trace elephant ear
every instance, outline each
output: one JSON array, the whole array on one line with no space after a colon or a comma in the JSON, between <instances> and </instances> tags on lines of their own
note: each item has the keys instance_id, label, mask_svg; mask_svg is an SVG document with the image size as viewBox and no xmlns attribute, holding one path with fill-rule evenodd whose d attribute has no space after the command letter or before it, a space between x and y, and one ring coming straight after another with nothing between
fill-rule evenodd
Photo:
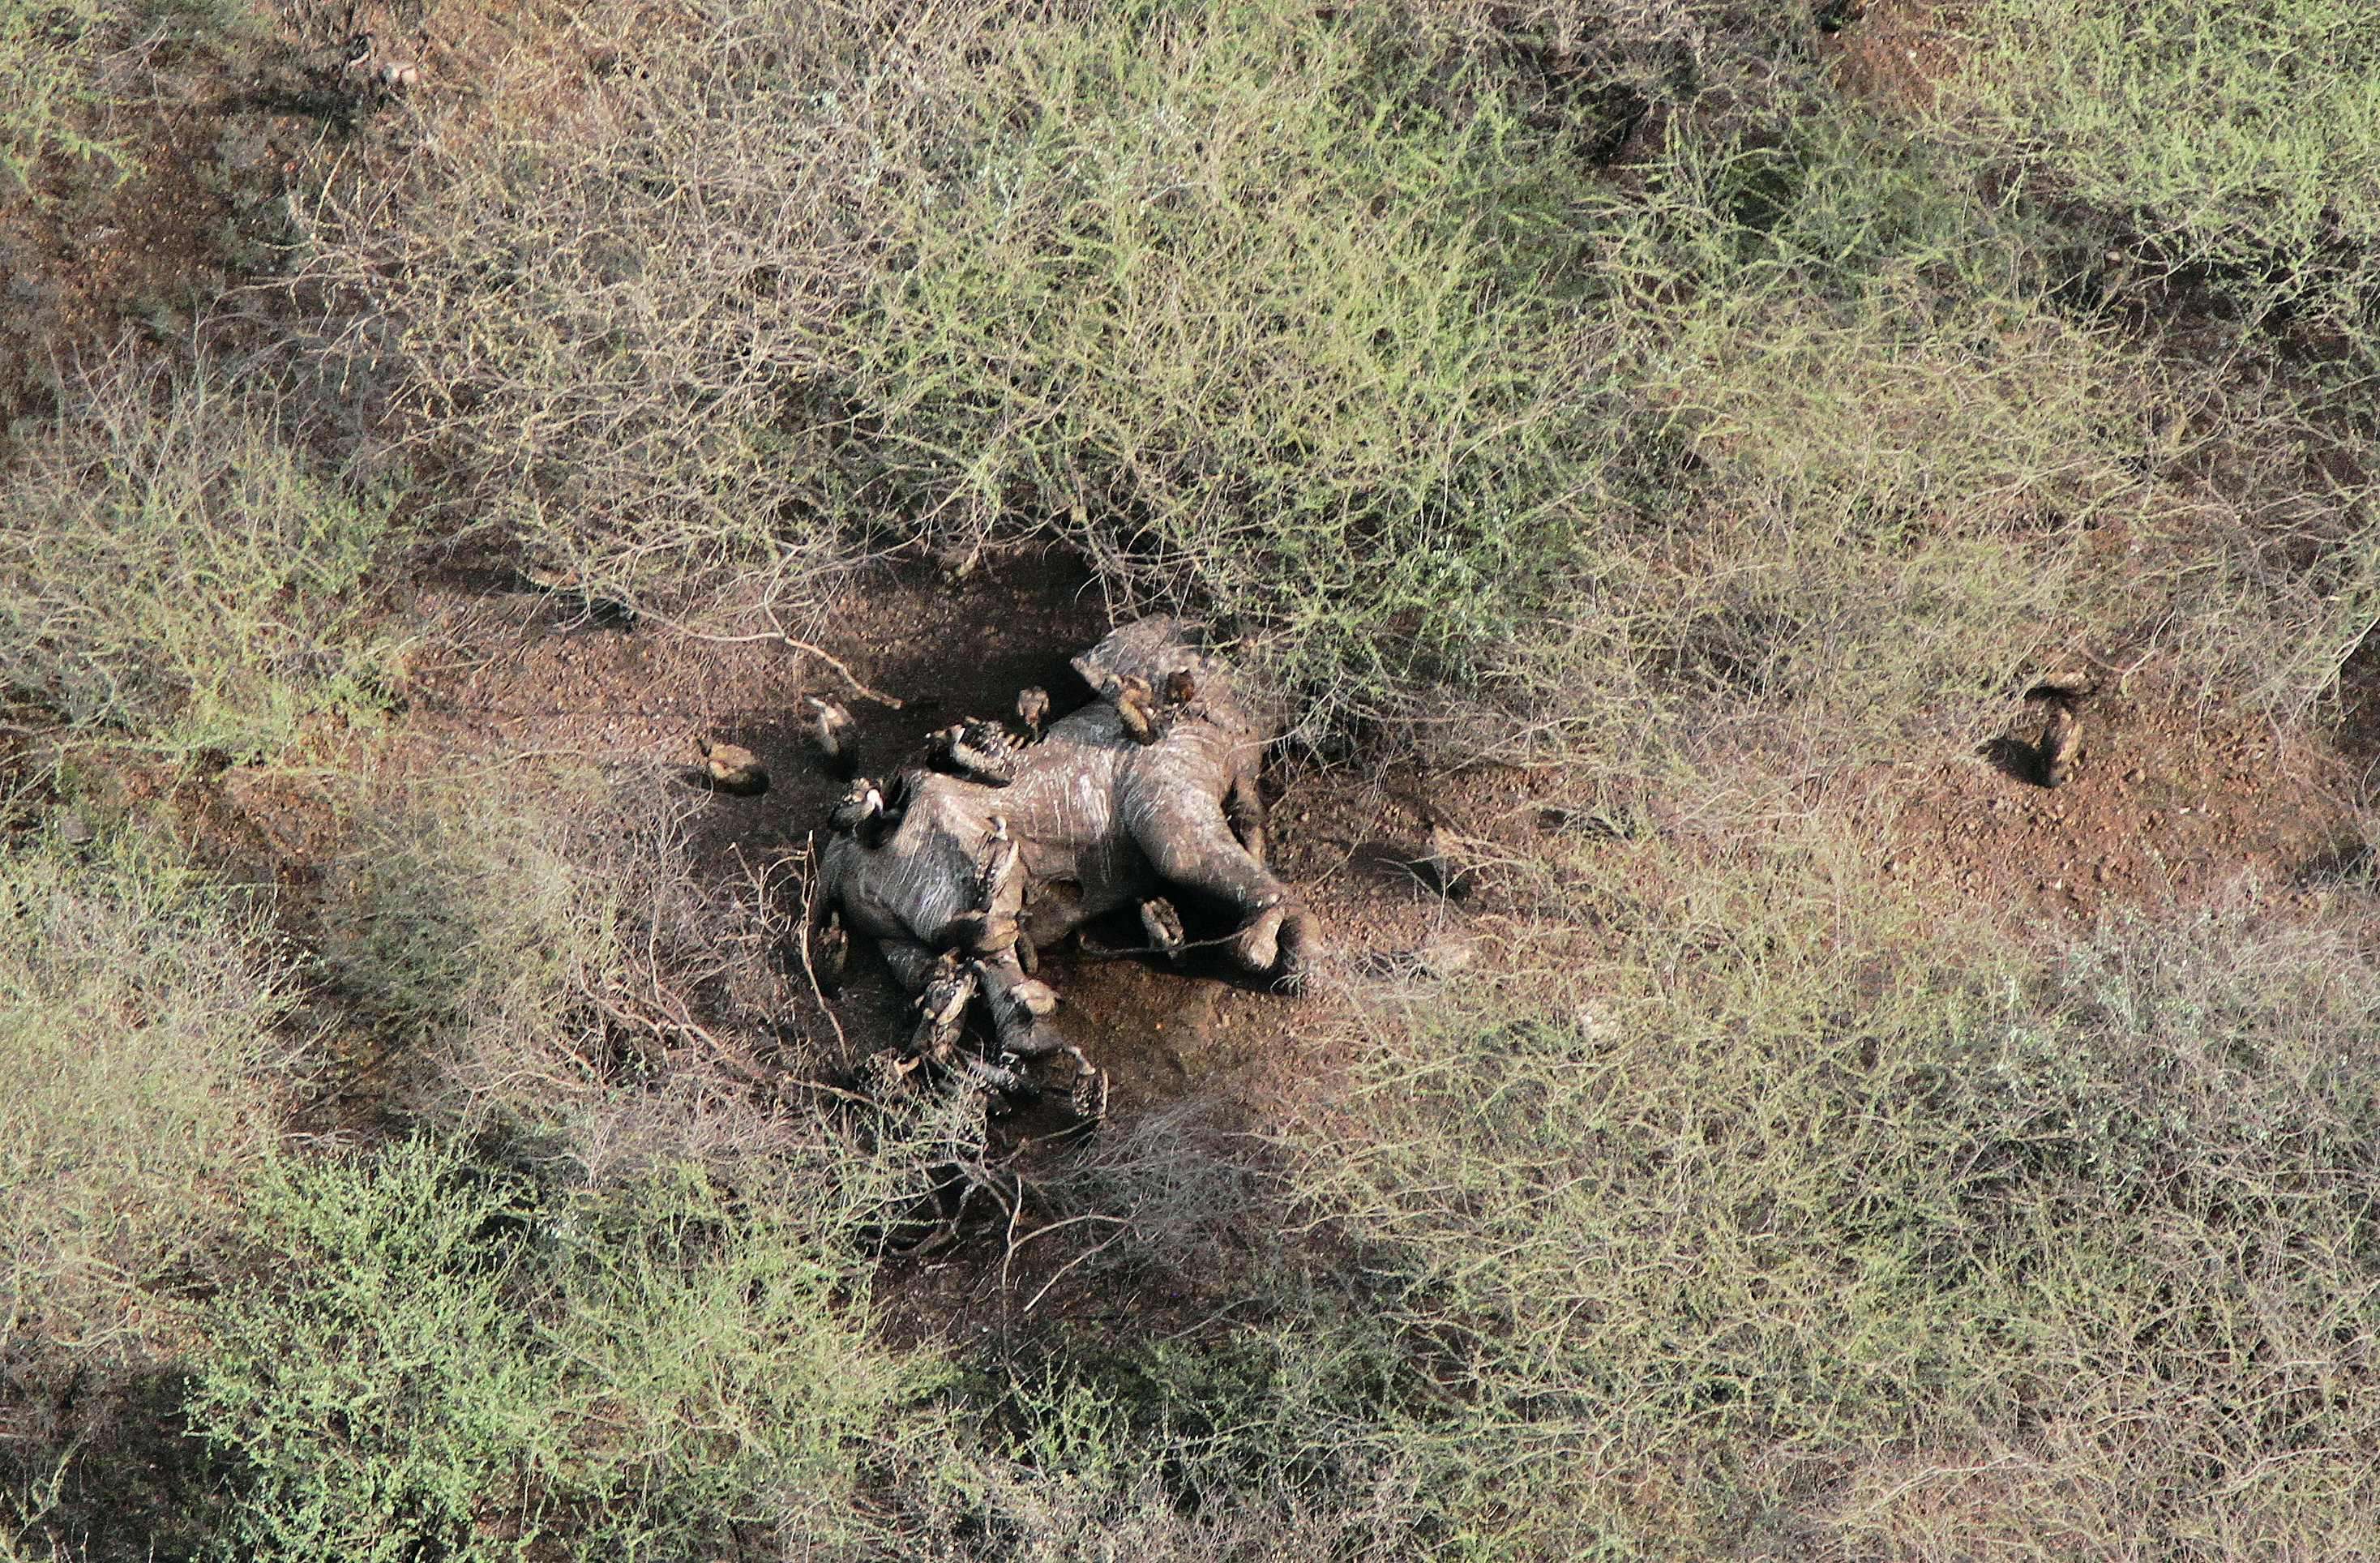
<instances>
[{"instance_id":1,"label":"elephant ear","mask_svg":"<svg viewBox=\"0 0 2380 1563\"><path fill-rule=\"evenodd\" d=\"M1205 638L1202 626L1189 624L1176 615L1155 615L1118 628L1088 650L1072 660L1074 668L1094 690L1104 689L1114 675L1132 674L1156 684L1188 657L1204 672L1209 665L1202 651Z\"/></svg>"},{"instance_id":2,"label":"elephant ear","mask_svg":"<svg viewBox=\"0 0 2380 1563\"><path fill-rule=\"evenodd\" d=\"M1269 734L1278 731L1285 716L1276 692L1253 684L1245 670L1236 668L1215 650L1208 625L1162 613L1119 627L1093 648L1072 660L1072 665L1094 692L1106 692L1116 674L1133 674L1161 689L1166 674L1185 665L1195 671L1200 688L1200 699L1222 726Z\"/></svg>"}]
</instances>

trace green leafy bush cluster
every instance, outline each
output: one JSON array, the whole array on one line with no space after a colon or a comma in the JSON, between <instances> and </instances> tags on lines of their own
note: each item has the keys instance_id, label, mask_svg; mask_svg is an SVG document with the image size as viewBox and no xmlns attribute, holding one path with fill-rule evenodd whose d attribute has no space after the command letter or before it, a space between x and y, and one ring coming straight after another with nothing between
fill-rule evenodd
<instances>
[{"instance_id":1,"label":"green leafy bush cluster","mask_svg":"<svg viewBox=\"0 0 2380 1563\"><path fill-rule=\"evenodd\" d=\"M2012 164L2047 197L2082 203L2103 225L2078 229L2078 239L2100 238L2110 253L2077 257L2095 273L2106 265L2116 286L2185 271L2201 274L2250 315L2289 310L2347 335L2368 370L2380 318L2380 22L2362 7L2331 0L2277 0L2218 7L2166 0L2113 7L2071 0L2035 6L1991 0L1964 18L1973 46L1943 104L1976 157Z\"/></svg>"},{"instance_id":2,"label":"green leafy bush cluster","mask_svg":"<svg viewBox=\"0 0 2380 1563\"><path fill-rule=\"evenodd\" d=\"M123 133L126 103L157 84L143 72L162 44L216 45L251 40L259 30L257 10L245 0L0 0L0 198L42 199L43 173L61 157L90 166L103 164L117 184L129 176L138 151L132 138Z\"/></svg>"},{"instance_id":3,"label":"green leafy bush cluster","mask_svg":"<svg viewBox=\"0 0 2380 1563\"><path fill-rule=\"evenodd\" d=\"M1015 29L972 86L954 132L967 158L911 189L887 234L902 262L880 273L852 324L843 389L865 412L889 500L961 542L1011 516L1049 523L1089 551L1247 624L1274 628L1303 686L1324 690L1347 672L1367 685L1432 669L1459 673L1477 648L1511 637L1581 566L1609 448L1608 395L1578 325L1586 236L1564 219L1584 190L1585 125L1533 122L1483 64L1455 64L1438 73L1364 28L1317 29L1305 13L1153 6L1082 29L1073 19Z\"/></svg>"},{"instance_id":4,"label":"green leafy bush cluster","mask_svg":"<svg viewBox=\"0 0 2380 1563\"><path fill-rule=\"evenodd\" d=\"M931 1368L871 1343L855 1259L806 1209L743 1205L692 1171L661 1172L602 1195L544 1193L426 1139L391 1147L365 1161L277 1164L252 1207L268 1264L215 1306L212 1341L190 1396L193 1430L235 1461L241 1490L225 1542L240 1557L399 1559L432 1553L459 1559L674 1557L756 1542L800 1550L856 1531L853 1503L896 1413L932 1383Z\"/></svg>"},{"instance_id":5,"label":"green leafy bush cluster","mask_svg":"<svg viewBox=\"0 0 2380 1563\"><path fill-rule=\"evenodd\" d=\"M703 885L687 838L701 796L655 770L521 760L493 787L480 775L376 788L356 805L356 850L331 879L318 933L321 970L365 1047L398 1060L407 1106L458 1133L499 1133L540 1167L566 1163L571 1175L604 1183L650 1164L683 1161L735 1169L749 1187L783 1150L802 1177L814 1168L818 1125L748 1098L759 1050L773 1060L772 1072L829 1067L775 1030L790 993L768 952L781 934L782 909Z\"/></svg>"},{"instance_id":6,"label":"green leafy bush cluster","mask_svg":"<svg viewBox=\"0 0 2380 1563\"><path fill-rule=\"evenodd\" d=\"M1808 30L1710 6L1675 16L1427 8L1412 17L1159 4L953 23L888 7L814 18L735 7L708 34L656 37L605 11L582 25L625 60L548 125L512 120L492 146L457 109L448 152L424 158L402 224L374 188L316 211L314 274L386 309L375 357L431 414L415 435L461 483L455 506L602 588L676 612L815 611L847 568L889 548L1062 536L1125 592L1190 603L1248 633L1301 695L1314 732L1463 688L1591 749L1624 745L1666 711L1771 742L1865 746L1916 730L1975 731L2010 682L2087 649L2107 658L2167 647L2205 683L2289 710L2317 700L2371 620L2373 561L2365 439L2274 377L2248 396L2232 367L2176 362L2076 280L2076 217L2031 195L1937 114L1885 112L1844 98L1816 64Z\"/></svg>"},{"instance_id":7,"label":"green leafy bush cluster","mask_svg":"<svg viewBox=\"0 0 2380 1563\"><path fill-rule=\"evenodd\" d=\"M104 46L111 8L103 0L73 0L65 4L11 0L0 6L0 164L19 194L30 194L36 169L44 157L64 154L85 162L104 162L121 176L124 162L122 146L91 136L84 123L89 110L100 101L92 84Z\"/></svg>"},{"instance_id":8,"label":"green leafy bush cluster","mask_svg":"<svg viewBox=\"0 0 2380 1563\"><path fill-rule=\"evenodd\" d=\"M46 708L67 725L180 753L214 748L237 759L273 756L294 742L305 719L328 711L362 720L379 712L395 669L396 642L375 622L365 577L396 539L392 495L330 478L284 427L270 394L233 387L206 370L182 375L117 366L96 376L52 428L36 432L0 478L0 688Z\"/></svg>"}]
</instances>

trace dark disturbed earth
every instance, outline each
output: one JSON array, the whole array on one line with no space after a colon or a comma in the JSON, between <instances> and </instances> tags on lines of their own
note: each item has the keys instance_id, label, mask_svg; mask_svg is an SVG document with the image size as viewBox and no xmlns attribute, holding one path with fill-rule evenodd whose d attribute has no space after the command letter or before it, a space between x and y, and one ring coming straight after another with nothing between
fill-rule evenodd
<instances>
[{"instance_id":1,"label":"dark disturbed earth","mask_svg":"<svg viewBox=\"0 0 2380 1563\"><path fill-rule=\"evenodd\" d=\"M455 571L420 588L406 616L424 627L404 711L384 739L345 745L357 763L413 774L480 774L534 787L542 760L573 757L654 770L686 783L697 871L715 883L742 880L799 852L841 789L805 734L803 696L834 695L857 717L862 764L887 767L960 715L1007 716L1019 686L1042 684L1063 709L1090 697L1067 663L1111 627L1098 585L1070 555L1035 551L996 554L956 587L919 563L856 592L819 648L850 670L776 639L710 643L525 588L510 573ZM2012 706L2010 737L1979 754L1925 754L1813 782L1801 802L1852 822L1884 876L1911 892L1998 914L2011 929L2085 922L2111 907L2208 902L2246 882L2307 903L2362 854L2359 767L2337 748L2247 720L2201 718L2141 674L2142 693L2113 684L2084 702L2088 743L2070 782L2040 787L2028 759L2035 711ZM1453 828L1484 860L1544 839L1555 778L1497 765L1425 778L1395 766L1371 774L1281 762L1268 776L1277 866L1321 915L1336 960L1354 969L1500 940L1512 910L1494 891L1447 897L1424 862L1431 816ZM1331 984L1293 1000L1192 956L1179 970L1138 951L1140 931L1120 920L1049 956L1045 974L1064 996L1056 1024L1112 1073L1119 1119L1196 1093L1275 1120L1336 1063L1318 1039ZM288 916L302 922L336 825L318 774L237 769L136 779L132 790L165 793L237 877L279 886ZM823 1012L804 984L795 986L799 1024L825 1056L856 1056L905 1036L910 1018L880 969L863 969ZM772 780L760 796L698 790L697 735L750 747Z\"/></svg>"},{"instance_id":2,"label":"dark disturbed earth","mask_svg":"<svg viewBox=\"0 0 2380 1563\"><path fill-rule=\"evenodd\" d=\"M595 623L557 599L440 587L425 590L419 611L456 649L421 671L398 747L405 765L462 768L519 757L568 756L657 767L693 782L697 734L748 746L771 778L759 797L704 793L692 833L701 871L726 877L799 851L843 788L806 733L804 696L832 695L854 711L862 768L887 770L934 729L964 715L1008 717L1019 687L1036 683L1050 690L1061 710L1091 698L1067 662L1111 627L1096 585L1073 560L1049 552L991 556L966 582L948 588L922 565L851 602L827 651L900 709L867 697L824 660L775 641L712 645L642 625ZM1134 1112L1197 1086L1247 1098L1270 1097L1284 1078L1314 1067L1300 1042L1301 1022L1321 1000L1281 998L1192 956L1179 971L1139 952L1140 931L1119 921L1050 956L1045 975L1064 996L1056 1024L1112 1072L1116 1112ZM1319 774L1286 773L1271 778L1280 863L1313 900L1340 951L1417 945L1450 911L1421 874L1404 866L1422 855L1421 824L1382 791ZM892 1042L908 1025L880 971L845 987L833 1007L854 1053Z\"/></svg>"}]
</instances>

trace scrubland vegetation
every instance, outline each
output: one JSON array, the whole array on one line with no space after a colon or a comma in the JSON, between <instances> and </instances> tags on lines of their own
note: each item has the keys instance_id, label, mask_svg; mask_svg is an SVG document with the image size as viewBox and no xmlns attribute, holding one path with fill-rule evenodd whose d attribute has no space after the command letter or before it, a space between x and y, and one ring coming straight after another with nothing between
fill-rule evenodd
<instances>
[{"instance_id":1,"label":"scrubland vegetation","mask_svg":"<svg viewBox=\"0 0 2380 1563\"><path fill-rule=\"evenodd\" d=\"M2380 20L2340 0L1882 6L1083 5L962 12L883 0L395 8L371 26L437 44L409 97L339 74L340 16L84 4L0 8L0 162L18 188L5 241L97 245L146 115L311 113L285 183L231 190L242 274L191 332L58 344L0 449L0 1557L2352 1557L2380 1553L2374 891L2351 857L2313 901L2250 881L2053 930L1882 868L1875 842L1787 790L1912 754L1973 751L2046 673L2148 670L2176 704L2341 745L2380 591L2372 377L2380 367ZM781 1018L808 996L782 878L707 879L689 843L694 794L633 764L504 753L431 772L386 760L425 642L407 589L459 548L700 636L817 629L887 562L1037 541L1079 551L1119 604L1186 604L1228 629L1293 697L1298 765L1528 761L1543 792L1619 823L1503 863L1486 959L1449 974L1327 973L1306 1093L1232 1116L1197 1098L1112 1122L1037 1177L1036 1210L1106 1239L1014 1286L1014 1230L957 1245L997 1302L922 1325L886 1276L929 1181L984 1150L964 1101L879 1113L820 1089L833 1065ZM334 823L304 896L233 873L173 792L227 765L308 778ZM1035 1312L1043 1282L1192 1296L1143 1326Z\"/></svg>"},{"instance_id":2,"label":"scrubland vegetation","mask_svg":"<svg viewBox=\"0 0 2380 1563\"><path fill-rule=\"evenodd\" d=\"M268 401L225 386L208 365L180 378L109 366L46 428L32 430L1 493L0 678L72 727L122 735L174 754L215 749L234 758L265 758L288 750L310 717L368 718L377 712L395 660L399 632L368 618L365 576L396 539L386 489L342 484L336 471L319 471L277 423Z\"/></svg>"}]
</instances>

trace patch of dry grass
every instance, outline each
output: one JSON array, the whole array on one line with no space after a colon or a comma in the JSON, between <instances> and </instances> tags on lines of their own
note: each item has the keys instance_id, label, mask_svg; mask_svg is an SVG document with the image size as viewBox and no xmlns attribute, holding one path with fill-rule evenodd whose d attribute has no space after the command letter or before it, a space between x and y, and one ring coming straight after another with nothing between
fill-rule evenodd
<instances>
[{"instance_id":1,"label":"patch of dry grass","mask_svg":"<svg viewBox=\"0 0 2380 1563\"><path fill-rule=\"evenodd\" d=\"M812 1076L821 1062L772 1024L792 1000L774 958L784 913L759 896L700 884L689 854L686 829L699 797L654 772L522 765L492 788L481 779L391 788L358 809L356 835L323 921L320 958L352 1022L381 1047L418 1060L418 1108L451 1132L507 1139L534 1162L552 1158L573 1177L603 1184L653 1162L765 1163L764 1145L812 1145L816 1125L777 1113L770 1087L782 1072Z\"/></svg>"},{"instance_id":2,"label":"patch of dry grass","mask_svg":"<svg viewBox=\"0 0 2380 1563\"><path fill-rule=\"evenodd\" d=\"M1964 67L1949 83L1938 111L1975 158L2006 163L2049 198L2074 203L2089 214L2075 236L2104 250L2077 260L2119 291L2183 275L2201 277L2248 318L2289 317L2330 333L2371 371L2380 333L2380 27L2362 8L2327 0L2289 0L2215 9L2178 0L2149 0L2119 12L2072 0L2031 6L1989 0L1962 18Z\"/></svg>"},{"instance_id":3,"label":"patch of dry grass","mask_svg":"<svg viewBox=\"0 0 2380 1563\"><path fill-rule=\"evenodd\" d=\"M552 117L488 125L479 99L425 108L432 131L402 186L346 188L315 214L314 278L374 304L376 367L428 414L416 437L462 516L493 525L605 594L711 619L815 612L856 562L892 549L1051 533L1075 542L1127 597L1187 601L1243 631L1300 696L1309 737L1423 710L1453 686L1568 748L1609 757L1673 719L1781 753L1863 754L1924 735L1971 738L2010 684L2086 652L2113 660L2168 647L2212 692L2304 712L2373 621L2369 452L2334 418L2314 463L2300 448L2316 410L2286 381L2242 397L2247 359L2186 370L2074 288L2070 224L1917 123L1855 113L1815 70L1805 31L1716 6L1601 17L1427 7L1417 28L1282 7L1230 16L1191 6L953 21L890 6L820 11L720 6L662 37L599 8L569 38L604 66L575 78L540 55ZM1632 126L1631 162L1603 168Z\"/></svg>"},{"instance_id":4,"label":"patch of dry grass","mask_svg":"<svg viewBox=\"0 0 2380 1563\"><path fill-rule=\"evenodd\" d=\"M212 1282L226 1226L235 1221L246 1181L276 1134L293 1039L285 1031L298 990L293 954L272 937L255 901L211 883L165 842L123 833L79 849L53 838L13 841L0 858L0 915L11 932L0 943L0 1062L12 1084L0 1106L0 1186L9 1193L0 1228L0 1334L11 1357L55 1353L94 1373L172 1351L191 1295Z\"/></svg>"},{"instance_id":5,"label":"patch of dry grass","mask_svg":"<svg viewBox=\"0 0 2380 1563\"><path fill-rule=\"evenodd\" d=\"M2010 1557L2203 1544L2214 1557L2252 1556L2259 1536L2323 1534L2348 1557L2374 1540L2361 1472L2380 1446L2365 1379L2380 1326L2380 1280L2368 1233L2375 1081L2358 1038L2380 1011L2364 951L2256 903L2118 919L2045 956L1890 899L1824 837L1730 866L1675 861L1654 843L1574 866L1604 923L1633 930L1609 955L1536 945L1547 969L1503 983L1468 983L1366 1012L1350 1116L1307 1137L1300 1180L1318 1210L1363 1252L1364 1305L1349 1326L1385 1353L1386 1405L1314 1427L1314 1443L1428 1465L1427 1501L1456 1529L1490 1523L1518 1554L1649 1556L1732 1545L1763 1528L1864 1554L1952 1556L1985 1533Z\"/></svg>"},{"instance_id":6,"label":"patch of dry grass","mask_svg":"<svg viewBox=\"0 0 2380 1563\"><path fill-rule=\"evenodd\" d=\"M282 418L286 406L265 387L232 385L212 367L179 373L119 356L89 372L53 425L31 432L0 477L0 690L52 715L64 729L183 754L212 748L237 760L274 757L295 742L307 721L328 713L362 721L378 715L396 670L400 638L377 619L366 577L398 540L391 494L323 472Z\"/></svg>"}]
</instances>

